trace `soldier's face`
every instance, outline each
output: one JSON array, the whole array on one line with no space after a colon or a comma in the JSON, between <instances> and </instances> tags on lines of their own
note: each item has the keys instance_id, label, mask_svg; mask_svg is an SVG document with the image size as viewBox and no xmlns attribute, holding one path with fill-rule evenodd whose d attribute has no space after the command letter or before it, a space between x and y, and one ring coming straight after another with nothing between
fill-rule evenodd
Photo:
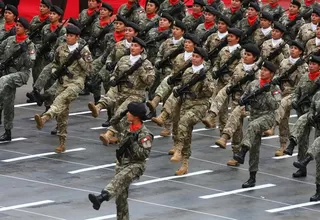
<instances>
[{"instance_id":1,"label":"soldier's face","mask_svg":"<svg viewBox=\"0 0 320 220\"><path fill-rule=\"evenodd\" d=\"M137 119L135 118L139 118L135 116L134 116L129 112L127 112L127 121L131 123Z\"/></svg>"},{"instance_id":2,"label":"soldier's face","mask_svg":"<svg viewBox=\"0 0 320 220\"><path fill-rule=\"evenodd\" d=\"M173 37L177 40L181 38L183 36L184 32L183 30L178 27L174 26L173 25L172 31Z\"/></svg>"},{"instance_id":3,"label":"soldier's face","mask_svg":"<svg viewBox=\"0 0 320 220\"><path fill-rule=\"evenodd\" d=\"M290 56L293 58L297 58L301 56L302 52L300 49L295 46L290 46Z\"/></svg>"},{"instance_id":4,"label":"soldier's face","mask_svg":"<svg viewBox=\"0 0 320 220\"><path fill-rule=\"evenodd\" d=\"M283 34L280 30L276 29L273 29L272 32L272 37L275 41L276 40L280 39L283 35Z\"/></svg>"},{"instance_id":5,"label":"soldier's face","mask_svg":"<svg viewBox=\"0 0 320 220\"><path fill-rule=\"evenodd\" d=\"M26 33L26 29L20 24L22 23L17 22L15 26L16 28L16 34L18 35L22 35Z\"/></svg>"},{"instance_id":6,"label":"soldier's face","mask_svg":"<svg viewBox=\"0 0 320 220\"><path fill-rule=\"evenodd\" d=\"M118 32L123 32L125 29L125 24L121 21L116 21L115 24L115 31Z\"/></svg>"},{"instance_id":7,"label":"soldier's face","mask_svg":"<svg viewBox=\"0 0 320 220\"><path fill-rule=\"evenodd\" d=\"M247 13L248 17L252 17L257 16L257 12L253 7L249 7L247 11Z\"/></svg>"},{"instance_id":8,"label":"soldier's face","mask_svg":"<svg viewBox=\"0 0 320 220\"><path fill-rule=\"evenodd\" d=\"M313 24L317 24L320 23L320 16L315 13L312 13L311 17L311 21Z\"/></svg>"},{"instance_id":9,"label":"soldier's face","mask_svg":"<svg viewBox=\"0 0 320 220\"><path fill-rule=\"evenodd\" d=\"M40 9L39 7L40 13L40 14L45 15L43 14L48 14L50 11L50 9L44 4L40 4Z\"/></svg>"},{"instance_id":10,"label":"soldier's face","mask_svg":"<svg viewBox=\"0 0 320 220\"><path fill-rule=\"evenodd\" d=\"M49 15L49 19L51 23L53 23L59 21L59 20L61 16L59 15L55 12L51 11Z\"/></svg>"},{"instance_id":11,"label":"soldier's face","mask_svg":"<svg viewBox=\"0 0 320 220\"><path fill-rule=\"evenodd\" d=\"M227 32L227 26L223 21L219 21L218 24L218 30L220 33L224 33Z\"/></svg>"},{"instance_id":12,"label":"soldier's face","mask_svg":"<svg viewBox=\"0 0 320 220\"><path fill-rule=\"evenodd\" d=\"M74 45L76 43L79 38L79 36L77 35L68 33L66 36L66 41L68 45Z\"/></svg>"},{"instance_id":13,"label":"soldier's face","mask_svg":"<svg viewBox=\"0 0 320 220\"><path fill-rule=\"evenodd\" d=\"M214 21L215 17L215 16L208 12L204 12L205 23L206 22L210 22Z\"/></svg>"},{"instance_id":14,"label":"soldier's face","mask_svg":"<svg viewBox=\"0 0 320 220\"><path fill-rule=\"evenodd\" d=\"M136 36L137 35L137 31L136 33L132 27L126 27L125 30L125 38L130 41L132 40L133 36Z\"/></svg>"},{"instance_id":15,"label":"soldier's face","mask_svg":"<svg viewBox=\"0 0 320 220\"><path fill-rule=\"evenodd\" d=\"M203 9L200 5L196 4L193 4L193 12L196 13L200 13Z\"/></svg>"},{"instance_id":16,"label":"soldier's face","mask_svg":"<svg viewBox=\"0 0 320 220\"><path fill-rule=\"evenodd\" d=\"M110 17L112 14L113 13L106 8L101 7L103 8L100 9L100 16L101 18Z\"/></svg>"},{"instance_id":17,"label":"soldier's face","mask_svg":"<svg viewBox=\"0 0 320 220\"><path fill-rule=\"evenodd\" d=\"M232 46L238 43L239 41L239 37L235 36L237 35L232 34L228 34L227 39L229 47L230 46Z\"/></svg>"},{"instance_id":18,"label":"soldier's face","mask_svg":"<svg viewBox=\"0 0 320 220\"><path fill-rule=\"evenodd\" d=\"M243 62L246 64L253 64L255 62L255 58L252 53L245 51L244 55L243 56Z\"/></svg>"},{"instance_id":19,"label":"soldier's face","mask_svg":"<svg viewBox=\"0 0 320 220\"><path fill-rule=\"evenodd\" d=\"M192 63L194 66L198 66L202 64L204 60L199 54L193 53L192 58Z\"/></svg>"},{"instance_id":20,"label":"soldier's face","mask_svg":"<svg viewBox=\"0 0 320 220\"><path fill-rule=\"evenodd\" d=\"M164 28L169 28L171 24L168 19L161 17L159 21L159 27Z\"/></svg>"},{"instance_id":21,"label":"soldier's face","mask_svg":"<svg viewBox=\"0 0 320 220\"><path fill-rule=\"evenodd\" d=\"M272 79L273 75L274 74L267 69L268 68L262 67L260 73L260 78L263 80L267 80Z\"/></svg>"},{"instance_id":22,"label":"soldier's face","mask_svg":"<svg viewBox=\"0 0 320 220\"><path fill-rule=\"evenodd\" d=\"M316 37L319 38L320 38L320 27L318 26L316 30Z\"/></svg>"},{"instance_id":23,"label":"soldier's face","mask_svg":"<svg viewBox=\"0 0 320 220\"><path fill-rule=\"evenodd\" d=\"M98 2L95 0L88 0L88 8L93 9L98 7Z\"/></svg>"},{"instance_id":24,"label":"soldier's face","mask_svg":"<svg viewBox=\"0 0 320 220\"><path fill-rule=\"evenodd\" d=\"M241 1L239 0L231 0L231 7L234 8L240 8L241 6Z\"/></svg>"},{"instance_id":25,"label":"soldier's face","mask_svg":"<svg viewBox=\"0 0 320 220\"><path fill-rule=\"evenodd\" d=\"M270 27L272 23L271 22L271 21L266 20L268 19L262 18L260 20L260 24L261 28L264 28L265 29Z\"/></svg>"},{"instance_id":26,"label":"soldier's face","mask_svg":"<svg viewBox=\"0 0 320 220\"><path fill-rule=\"evenodd\" d=\"M319 71L320 69L320 64L310 61L309 64L309 69L310 73L314 73Z\"/></svg>"},{"instance_id":27,"label":"soldier's face","mask_svg":"<svg viewBox=\"0 0 320 220\"><path fill-rule=\"evenodd\" d=\"M132 56L136 56L142 53L144 49L139 44L134 42L135 43L132 43L130 48L130 52Z\"/></svg>"},{"instance_id":28,"label":"soldier's face","mask_svg":"<svg viewBox=\"0 0 320 220\"><path fill-rule=\"evenodd\" d=\"M189 53L194 51L195 44L194 46L194 44L191 40L187 39L186 38L184 45L184 49L186 52L190 52Z\"/></svg>"},{"instance_id":29,"label":"soldier's face","mask_svg":"<svg viewBox=\"0 0 320 220\"><path fill-rule=\"evenodd\" d=\"M146 8L146 13L149 14L155 13L157 10L157 8L155 4L153 3L148 2Z\"/></svg>"},{"instance_id":30,"label":"soldier's face","mask_svg":"<svg viewBox=\"0 0 320 220\"><path fill-rule=\"evenodd\" d=\"M289 9L289 14L297 14L299 11L299 7L293 4L290 4Z\"/></svg>"},{"instance_id":31,"label":"soldier's face","mask_svg":"<svg viewBox=\"0 0 320 220\"><path fill-rule=\"evenodd\" d=\"M5 10L4 17L6 22L13 22L14 21L16 17L11 11L7 10Z\"/></svg>"}]
</instances>

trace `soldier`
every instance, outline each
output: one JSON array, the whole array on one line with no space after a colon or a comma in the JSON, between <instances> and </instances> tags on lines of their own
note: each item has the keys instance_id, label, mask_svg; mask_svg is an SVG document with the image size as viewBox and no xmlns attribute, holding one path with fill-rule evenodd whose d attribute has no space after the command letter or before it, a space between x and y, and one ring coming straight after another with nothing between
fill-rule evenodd
<instances>
[{"instance_id":1,"label":"soldier","mask_svg":"<svg viewBox=\"0 0 320 220\"><path fill-rule=\"evenodd\" d=\"M3 109L4 113L4 125L5 133L0 137L0 141L11 141L11 131L13 127L14 113L14 102L15 98L16 88L20 87L27 83L30 73L30 69L32 66L35 59L35 51L33 43L28 39L27 31L29 27L29 23L24 17L20 17L15 24L16 34L15 36L10 36L0 44L0 52L3 56L0 63L4 62L13 56L13 62L9 62L7 66L5 66L4 75L0 79L0 104ZM16 52L17 51L21 52L16 56L13 55L18 52Z\"/></svg>"},{"instance_id":2,"label":"soldier","mask_svg":"<svg viewBox=\"0 0 320 220\"><path fill-rule=\"evenodd\" d=\"M133 101L142 102L145 97L145 90L149 85L153 83L155 75L154 69L150 61L142 54L146 45L140 38L134 37L133 38L130 49L130 56L124 56L119 60L110 80L112 87L105 96L102 96L97 105L91 102L88 105L93 117L97 117L101 109L106 108L116 109L115 116L113 117L118 117L126 108L129 103ZM100 139L105 145L116 142L118 140L113 137L120 129L110 127L106 133L100 135Z\"/></svg>"},{"instance_id":3,"label":"soldier","mask_svg":"<svg viewBox=\"0 0 320 220\"><path fill-rule=\"evenodd\" d=\"M273 19L274 21L278 21L283 14L284 14L285 10L279 4L279 0L269 0L269 3L263 6L261 11L266 12L267 12L273 15Z\"/></svg>"},{"instance_id":4,"label":"soldier","mask_svg":"<svg viewBox=\"0 0 320 220\"><path fill-rule=\"evenodd\" d=\"M55 98L49 110L42 115L36 114L35 119L38 129L43 128L44 124L52 118L56 118L58 131L57 134L59 137L59 146L54 150L58 153L64 152L66 149L65 145L67 133L67 127L69 112L69 104L77 98L79 93L84 86L86 75L92 71L92 59L91 54L87 46L80 46L78 42L81 32L79 28L73 25L68 25L66 29L67 31L67 44L64 44L57 48L52 66L52 73L54 77L59 79L56 83L57 89ZM76 60L66 67L65 68L64 64L73 56ZM55 75L57 74L63 74L61 75ZM61 68L63 69L61 73Z\"/></svg>"},{"instance_id":5,"label":"soldier","mask_svg":"<svg viewBox=\"0 0 320 220\"><path fill-rule=\"evenodd\" d=\"M217 10L210 6L206 6L204 10L204 23L198 25L195 31L195 34L204 41L207 39L202 39L204 34L206 34L206 32L210 32L211 34L217 31L217 27L215 23L216 17L217 16L219 12Z\"/></svg>"},{"instance_id":6,"label":"soldier","mask_svg":"<svg viewBox=\"0 0 320 220\"><path fill-rule=\"evenodd\" d=\"M78 15L78 20L82 26L81 33L81 38L82 38L87 41L90 38L93 24L95 20L98 16L98 7L101 2L101 0L88 0L88 9L81 10L83 11Z\"/></svg>"},{"instance_id":7,"label":"soldier","mask_svg":"<svg viewBox=\"0 0 320 220\"><path fill-rule=\"evenodd\" d=\"M5 4L2 2L0 2L0 27L2 27L5 22L4 16Z\"/></svg>"},{"instance_id":8,"label":"soldier","mask_svg":"<svg viewBox=\"0 0 320 220\"><path fill-rule=\"evenodd\" d=\"M292 108L296 109L299 117L292 128L290 134L289 140L289 144L284 151L284 153L291 156L296 145L298 145L298 154L297 158L299 162L305 159L309 144L309 138L312 126L312 124L307 123L313 116L314 110L313 108L308 116L308 111L310 111L311 101L315 93L319 90L320 86L320 57L318 56L312 55L309 60L309 73L304 74L301 78L292 96ZM298 167L298 171L297 171L291 175L295 178L304 177L307 175L307 171L306 167ZM320 133L317 126L316 128L315 137L318 137Z\"/></svg>"},{"instance_id":9,"label":"soldier","mask_svg":"<svg viewBox=\"0 0 320 220\"><path fill-rule=\"evenodd\" d=\"M19 14L18 15L18 11L16 7L12 5L6 5L4 13L4 19L5 21L3 25L0 30L0 43L4 40L8 38L10 36L12 36L16 34L15 31L15 22Z\"/></svg>"},{"instance_id":10,"label":"soldier","mask_svg":"<svg viewBox=\"0 0 320 220\"><path fill-rule=\"evenodd\" d=\"M111 200L114 196L116 198L117 218L119 220L125 220L129 219L129 215L128 202L127 202L129 187L132 182L142 176L145 170L146 159L148 158L150 153L153 139L153 135L142 122L146 119L146 111L144 103L130 102L127 107L127 119L122 121L121 126L120 147L117 151L116 174L112 180L102 191L100 195L89 194L89 199L92 203L95 210L99 210L102 202Z\"/></svg>"},{"instance_id":11,"label":"soldier","mask_svg":"<svg viewBox=\"0 0 320 220\"><path fill-rule=\"evenodd\" d=\"M159 1L157 0L149 0L147 1L146 10L146 21L143 23L145 23L147 27L150 21L151 22L158 21L159 19L159 15L157 13L159 9L160 5Z\"/></svg>"},{"instance_id":12,"label":"soldier","mask_svg":"<svg viewBox=\"0 0 320 220\"><path fill-rule=\"evenodd\" d=\"M174 19L182 20L186 15L185 14L186 10L186 6L184 2L185 1L177 0L164 0L160 5L159 11L158 14L160 15L163 13L167 13L173 16Z\"/></svg>"},{"instance_id":13,"label":"soldier","mask_svg":"<svg viewBox=\"0 0 320 220\"><path fill-rule=\"evenodd\" d=\"M210 6L214 8L219 12L222 13L225 8L225 5L223 1L221 0L207 0L204 2L206 2L208 6Z\"/></svg>"},{"instance_id":14,"label":"soldier","mask_svg":"<svg viewBox=\"0 0 320 220\"><path fill-rule=\"evenodd\" d=\"M245 10L242 7L242 1L244 0L232 0L231 3L230 7L225 9L222 14L228 17L233 25L234 25L244 17Z\"/></svg>"},{"instance_id":15,"label":"soldier","mask_svg":"<svg viewBox=\"0 0 320 220\"><path fill-rule=\"evenodd\" d=\"M53 59L51 51L53 49L58 37L64 35L66 32L65 28L61 25L59 21L61 18L64 12L60 8L56 6L52 6L50 10L50 14L49 16L50 22L51 23L44 26L41 32L41 45L36 45L37 50L37 54L35 64L32 69L33 83L34 84L44 67L49 64L52 60Z\"/></svg>"},{"instance_id":16,"label":"soldier","mask_svg":"<svg viewBox=\"0 0 320 220\"><path fill-rule=\"evenodd\" d=\"M145 20L146 16L144 9L139 5L139 1L137 0L128 0L127 3L122 4L119 8L117 14L122 16L127 20L131 21L137 24L141 27L145 27L146 24L144 23L146 19Z\"/></svg>"},{"instance_id":17,"label":"soldier","mask_svg":"<svg viewBox=\"0 0 320 220\"><path fill-rule=\"evenodd\" d=\"M263 43L267 40L271 39L271 35L272 29L273 18L272 14L263 11L260 15L260 28L257 29L253 34L253 41L260 47L261 47Z\"/></svg>"},{"instance_id":18,"label":"soldier","mask_svg":"<svg viewBox=\"0 0 320 220\"><path fill-rule=\"evenodd\" d=\"M298 40L305 45L306 45L308 41L316 36L317 25L320 23L320 8L315 8L314 7L313 12L311 15L311 22L306 24L302 25L299 31L297 36L297 40Z\"/></svg>"},{"instance_id":19,"label":"soldier","mask_svg":"<svg viewBox=\"0 0 320 220\"><path fill-rule=\"evenodd\" d=\"M247 11L247 17L242 19L241 21L236 24L236 27L243 31L243 32L247 32L249 28L253 29L252 34L254 30L258 29L259 25L259 18L258 13L259 15L260 9L259 4L255 2L250 2L252 3L249 3ZM251 36L246 36L249 37ZM246 38L245 40L247 40Z\"/></svg>"},{"instance_id":20,"label":"soldier","mask_svg":"<svg viewBox=\"0 0 320 220\"><path fill-rule=\"evenodd\" d=\"M177 101L180 102L181 108L179 119L177 136L174 139L174 146L175 150L173 155L170 160L173 162L181 162L182 164L180 168L176 171L175 175L185 175L188 171L188 164L189 158L191 154L191 146L192 132L193 128L204 116L209 106L209 97L211 97L214 91L214 84L211 75L210 71L206 71L204 65L204 60L207 59L207 52L203 48L195 47L192 57L192 66L187 69L184 73L181 81L182 85L178 87L174 90L175 97L182 97ZM177 92L182 86L200 76L201 74L204 78L197 81L193 84L187 88L187 93L183 93L186 91Z\"/></svg>"},{"instance_id":21,"label":"soldier","mask_svg":"<svg viewBox=\"0 0 320 220\"><path fill-rule=\"evenodd\" d=\"M312 52L315 52L320 50L320 24L319 22L316 30L316 34L315 38L309 40L306 45L306 49L305 53L308 54Z\"/></svg>"},{"instance_id":22,"label":"soldier","mask_svg":"<svg viewBox=\"0 0 320 220\"><path fill-rule=\"evenodd\" d=\"M49 23L49 19L50 9L52 7L52 3L48 0L42 0L40 3L40 11L39 15L34 16L31 21L30 24L30 33L36 31L36 33L33 38L32 40L34 44L41 44L41 31L43 26L41 26Z\"/></svg>"},{"instance_id":23,"label":"soldier","mask_svg":"<svg viewBox=\"0 0 320 220\"><path fill-rule=\"evenodd\" d=\"M303 16L303 17L306 22L311 22L310 17L312 13L313 9L318 8L320 7L320 3L314 0L305 0L300 3L302 3L301 6L300 11Z\"/></svg>"},{"instance_id":24,"label":"soldier","mask_svg":"<svg viewBox=\"0 0 320 220\"><path fill-rule=\"evenodd\" d=\"M279 103L281 99L280 89L276 86L271 85L270 91L266 91L260 94L248 103L243 103L247 96L264 87L265 85L270 83L277 69L275 65L268 61L265 61L261 69L260 74L260 79L254 81L249 84L244 94L240 100L239 99L239 104L244 105L242 104L249 105L250 109L250 121L248 125L247 130L240 144L241 150L240 152L235 154L234 159L243 165L246 153L250 150L249 164L249 168L250 176L249 180L242 185L242 188L254 187L256 182L256 174L258 170L259 156L261 141L262 133L272 127L274 123L275 119L275 110L279 107Z\"/></svg>"},{"instance_id":25,"label":"soldier","mask_svg":"<svg viewBox=\"0 0 320 220\"><path fill-rule=\"evenodd\" d=\"M192 13L193 14L187 14L185 18L182 20L185 24L189 33L193 33L200 24L204 23L204 19L203 12L205 4L203 1L204 0L194 0L193 4Z\"/></svg>"}]
</instances>

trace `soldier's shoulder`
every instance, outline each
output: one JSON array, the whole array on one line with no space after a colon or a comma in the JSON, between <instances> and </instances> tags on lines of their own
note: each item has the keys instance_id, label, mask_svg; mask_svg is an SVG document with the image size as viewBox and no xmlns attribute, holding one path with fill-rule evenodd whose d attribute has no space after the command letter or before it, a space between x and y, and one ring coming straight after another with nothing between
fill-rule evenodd
<instances>
[{"instance_id":1,"label":"soldier's shoulder","mask_svg":"<svg viewBox=\"0 0 320 220\"><path fill-rule=\"evenodd\" d=\"M38 22L40 22L39 16L37 15L35 16L34 16L30 22L30 24Z\"/></svg>"}]
</instances>

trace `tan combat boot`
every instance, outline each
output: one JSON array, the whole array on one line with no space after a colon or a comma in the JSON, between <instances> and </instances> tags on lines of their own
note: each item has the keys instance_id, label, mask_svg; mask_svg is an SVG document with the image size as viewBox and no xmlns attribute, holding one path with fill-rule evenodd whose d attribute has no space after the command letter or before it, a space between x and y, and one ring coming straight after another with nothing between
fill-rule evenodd
<instances>
[{"instance_id":1,"label":"tan combat boot","mask_svg":"<svg viewBox=\"0 0 320 220\"><path fill-rule=\"evenodd\" d=\"M45 115L41 117L41 115L40 114L36 114L34 117L35 120L37 125L36 126L39 130L43 128L44 124L49 120L50 120L51 117L49 115Z\"/></svg>"},{"instance_id":2,"label":"tan combat boot","mask_svg":"<svg viewBox=\"0 0 320 220\"><path fill-rule=\"evenodd\" d=\"M162 130L161 129L160 136L167 137L171 135L171 130L166 128Z\"/></svg>"},{"instance_id":3,"label":"tan combat boot","mask_svg":"<svg viewBox=\"0 0 320 220\"><path fill-rule=\"evenodd\" d=\"M89 110L92 112L92 116L95 118L98 117L98 116L100 112L103 107L99 102L96 106L93 102L89 102L88 105Z\"/></svg>"},{"instance_id":4,"label":"tan combat boot","mask_svg":"<svg viewBox=\"0 0 320 220\"><path fill-rule=\"evenodd\" d=\"M183 157L182 161L182 165L175 173L176 177L177 176L183 175L188 173L188 159L184 157Z\"/></svg>"},{"instance_id":5,"label":"tan combat boot","mask_svg":"<svg viewBox=\"0 0 320 220\"><path fill-rule=\"evenodd\" d=\"M181 151L182 151L182 147L180 144L175 146L174 145L175 151L173 155L170 160L172 162L180 162L182 160L182 156Z\"/></svg>"},{"instance_id":6,"label":"tan combat boot","mask_svg":"<svg viewBox=\"0 0 320 220\"><path fill-rule=\"evenodd\" d=\"M162 127L164 125L165 121L168 117L169 115L166 111L162 111L160 115L156 117L153 117L151 120L159 126Z\"/></svg>"},{"instance_id":7,"label":"tan combat boot","mask_svg":"<svg viewBox=\"0 0 320 220\"><path fill-rule=\"evenodd\" d=\"M150 111L151 112L157 111L156 110L156 108L159 104L161 100L161 97L157 95L152 99L154 100L149 101L151 100L147 101L147 102L146 104Z\"/></svg>"},{"instance_id":8,"label":"tan combat boot","mask_svg":"<svg viewBox=\"0 0 320 220\"><path fill-rule=\"evenodd\" d=\"M220 140L219 138L215 143L217 145L221 148L224 149L226 149L227 145L227 142L230 138L231 137L227 134L223 133L221 137L220 136Z\"/></svg>"},{"instance_id":9,"label":"tan combat boot","mask_svg":"<svg viewBox=\"0 0 320 220\"><path fill-rule=\"evenodd\" d=\"M211 112L208 112L205 118L202 119L202 123L207 127L205 128L215 128L216 126L216 117L215 113Z\"/></svg>"},{"instance_id":10,"label":"tan combat boot","mask_svg":"<svg viewBox=\"0 0 320 220\"><path fill-rule=\"evenodd\" d=\"M273 126L272 128L268 130L263 132L263 137L265 137L274 135L275 131L274 132L275 128Z\"/></svg>"},{"instance_id":11,"label":"tan combat boot","mask_svg":"<svg viewBox=\"0 0 320 220\"><path fill-rule=\"evenodd\" d=\"M227 161L227 165L230 166L238 166L241 164L237 163L239 162L233 159L231 159Z\"/></svg>"},{"instance_id":12,"label":"tan combat boot","mask_svg":"<svg viewBox=\"0 0 320 220\"><path fill-rule=\"evenodd\" d=\"M59 145L55 150L56 153L60 153L65 152L66 148L65 147L65 143L66 137L59 136L59 140L60 144Z\"/></svg>"},{"instance_id":13,"label":"tan combat boot","mask_svg":"<svg viewBox=\"0 0 320 220\"><path fill-rule=\"evenodd\" d=\"M110 144L114 144L118 142L118 138L114 136L116 134L113 131L109 130L107 130L107 132L103 134L100 134L100 137L99 137L101 141L102 141L105 146L108 146Z\"/></svg>"},{"instance_id":14,"label":"tan combat boot","mask_svg":"<svg viewBox=\"0 0 320 220\"><path fill-rule=\"evenodd\" d=\"M174 146L168 151L168 155L173 155L175 151L175 147Z\"/></svg>"},{"instance_id":15,"label":"tan combat boot","mask_svg":"<svg viewBox=\"0 0 320 220\"><path fill-rule=\"evenodd\" d=\"M277 156L281 156L285 155L283 151L286 149L286 143L281 143L281 145L279 149L275 152L275 154L276 158Z\"/></svg>"}]
</instances>

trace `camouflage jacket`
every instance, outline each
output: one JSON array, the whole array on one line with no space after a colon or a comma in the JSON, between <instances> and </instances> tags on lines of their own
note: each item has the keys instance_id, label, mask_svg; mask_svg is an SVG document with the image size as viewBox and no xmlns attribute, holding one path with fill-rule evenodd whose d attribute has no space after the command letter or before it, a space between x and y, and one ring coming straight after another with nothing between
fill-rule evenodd
<instances>
[{"instance_id":1,"label":"camouflage jacket","mask_svg":"<svg viewBox=\"0 0 320 220\"><path fill-rule=\"evenodd\" d=\"M223 1L221 0L217 0L213 2L210 6L214 7L215 9L221 13L223 12L224 9L225 11L225 5ZM203 1L207 4L205 5L208 5L208 1L206 0Z\"/></svg>"},{"instance_id":2,"label":"camouflage jacket","mask_svg":"<svg viewBox=\"0 0 320 220\"><path fill-rule=\"evenodd\" d=\"M185 52L184 52L180 54L172 61L172 65L173 69L171 73L173 74L171 75L173 75L177 74L180 69L189 61L191 61L191 56L189 59L185 60Z\"/></svg>"},{"instance_id":3,"label":"camouflage jacket","mask_svg":"<svg viewBox=\"0 0 320 220\"><path fill-rule=\"evenodd\" d=\"M319 116L320 114L320 91L318 90L312 98L311 103L311 107L310 105L309 111L310 113L316 115L314 116ZM317 121L318 127L319 125L319 121Z\"/></svg>"},{"instance_id":4,"label":"camouflage jacket","mask_svg":"<svg viewBox=\"0 0 320 220\"><path fill-rule=\"evenodd\" d=\"M279 20L280 23L286 27L288 32L289 32L291 37L293 38L291 39L295 39L299 31L299 30L304 23L305 25L305 22L303 18L302 18L298 20L297 21L293 26L289 27L286 26L289 25L290 21L288 15L286 14L284 14Z\"/></svg>"},{"instance_id":5,"label":"camouflage jacket","mask_svg":"<svg viewBox=\"0 0 320 220\"><path fill-rule=\"evenodd\" d=\"M310 54L311 52L315 52L320 50L320 43L317 47L316 42L316 38L312 38L314 39L310 39L307 43L305 47L305 54Z\"/></svg>"},{"instance_id":6,"label":"camouflage jacket","mask_svg":"<svg viewBox=\"0 0 320 220\"><path fill-rule=\"evenodd\" d=\"M305 45L306 45L307 42L311 39L315 37L316 37L316 35L315 31L312 30L312 23L307 23L303 25L300 28L296 38L298 40Z\"/></svg>"},{"instance_id":7,"label":"camouflage jacket","mask_svg":"<svg viewBox=\"0 0 320 220\"><path fill-rule=\"evenodd\" d=\"M181 8L178 13L172 13L171 11L174 6L172 6L169 2L169 0L164 0L161 4L158 13L159 15L164 12L169 13L172 17L176 19L181 20L186 16L185 11L186 13L186 6L183 1L180 1L178 2L176 7Z\"/></svg>"},{"instance_id":8,"label":"camouflage jacket","mask_svg":"<svg viewBox=\"0 0 320 220\"><path fill-rule=\"evenodd\" d=\"M276 50L281 43L277 45L274 47L272 44L272 39L265 41L262 45L261 50L261 54L260 54L262 59L263 59L267 58L270 54L271 53ZM279 66L282 60L289 57L289 45L285 45L280 54L272 60L269 61L273 62L276 66Z\"/></svg>"},{"instance_id":9,"label":"camouflage jacket","mask_svg":"<svg viewBox=\"0 0 320 220\"><path fill-rule=\"evenodd\" d=\"M122 15L123 16L128 20L133 22L137 24L142 28L144 28L146 24L146 15L145 11L141 6L137 8L133 11L129 17L126 16L129 10L126 3L120 6L118 10L118 14Z\"/></svg>"},{"instance_id":10,"label":"camouflage jacket","mask_svg":"<svg viewBox=\"0 0 320 220\"><path fill-rule=\"evenodd\" d=\"M15 26L8 31L5 30L4 25L4 23L0 28L0 43L6 39L10 36L14 36L16 34L16 30Z\"/></svg>"},{"instance_id":11,"label":"camouflage jacket","mask_svg":"<svg viewBox=\"0 0 320 220\"><path fill-rule=\"evenodd\" d=\"M78 85L82 90L84 88L84 84L86 76L92 71L92 58L91 53L88 48L87 46L81 50L81 58L75 61L69 66L68 65L67 69L69 73L66 75L62 76L63 81L62 86L67 88L69 84L74 84ZM57 48L54 59L52 63L52 73L53 73L61 67L67 60L70 54L70 51L67 44L63 44ZM83 47L80 45L79 43L79 47Z\"/></svg>"},{"instance_id":12,"label":"camouflage jacket","mask_svg":"<svg viewBox=\"0 0 320 220\"><path fill-rule=\"evenodd\" d=\"M284 13L286 11L279 5L273 8L271 8L269 4L267 4L263 6L261 10L262 11L267 12L273 15L275 20L277 20L278 21Z\"/></svg>"},{"instance_id":13,"label":"camouflage jacket","mask_svg":"<svg viewBox=\"0 0 320 220\"><path fill-rule=\"evenodd\" d=\"M143 96L145 95L145 89L152 84L155 78L155 71L153 66L150 61L143 56L140 57L145 61L143 63L133 74L128 76L128 81L133 85L129 86L126 82L118 86L118 91L122 94L127 94L128 96L132 95ZM130 56L123 56L118 62L113 72L110 80L113 80L119 78L117 77L121 77L124 72L130 69L131 65L130 58Z\"/></svg>"},{"instance_id":14,"label":"camouflage jacket","mask_svg":"<svg viewBox=\"0 0 320 220\"><path fill-rule=\"evenodd\" d=\"M87 13L88 9L83 9L79 15L78 19L79 23L83 26L90 20L92 19L94 20L81 31L81 37L85 39L87 41L91 35L92 28L94 23L97 18L98 20L98 12L96 12L90 16ZM92 16L94 17L91 17Z\"/></svg>"},{"instance_id":15,"label":"camouflage jacket","mask_svg":"<svg viewBox=\"0 0 320 220\"><path fill-rule=\"evenodd\" d=\"M31 21L30 24L29 32L30 34L34 32L38 26L42 23L40 20L38 15L36 16L34 16ZM33 39L33 43L36 44L41 44L41 30L42 29L38 30L36 34L34 35ZM49 22L49 18L42 22L44 22L48 24Z\"/></svg>"},{"instance_id":16,"label":"camouflage jacket","mask_svg":"<svg viewBox=\"0 0 320 220\"><path fill-rule=\"evenodd\" d=\"M182 20L185 25L186 25L188 32L193 33L194 33L196 29L200 24L204 23L204 17L203 15L196 19L197 18L194 18L192 14L189 14Z\"/></svg>"},{"instance_id":17,"label":"camouflage jacket","mask_svg":"<svg viewBox=\"0 0 320 220\"><path fill-rule=\"evenodd\" d=\"M155 60L160 46L164 41L172 36L171 34L171 30L169 29L165 31L161 32L158 31L158 28L152 28L148 33L147 37L146 42L151 41L151 43L147 45L147 47L148 59L153 63L155 63ZM161 40L152 42L155 39L161 34L164 32L170 32L169 37Z\"/></svg>"},{"instance_id":18,"label":"camouflage jacket","mask_svg":"<svg viewBox=\"0 0 320 220\"><path fill-rule=\"evenodd\" d=\"M227 35L225 37L221 38L220 39L219 34L218 32L213 34L212 34L207 38L206 42L205 42L203 47L207 50L208 53L214 49L222 42L226 39ZM211 60L212 65L213 63L214 65L215 60L213 57Z\"/></svg>"},{"instance_id":19,"label":"camouflage jacket","mask_svg":"<svg viewBox=\"0 0 320 220\"><path fill-rule=\"evenodd\" d=\"M300 13L303 14L305 14L304 18L306 22L311 22L311 16L313 9L313 8L318 7L318 8L320 7L320 3L316 1L312 4L310 6L306 6L304 1L301 1Z\"/></svg>"},{"instance_id":20,"label":"camouflage jacket","mask_svg":"<svg viewBox=\"0 0 320 220\"><path fill-rule=\"evenodd\" d=\"M246 15L245 9L241 8L233 14L234 13L232 13L230 8L225 8L225 9L222 14L228 17L232 23L234 27L235 26L236 26L239 21L243 19Z\"/></svg>"},{"instance_id":21,"label":"camouflage jacket","mask_svg":"<svg viewBox=\"0 0 320 220\"><path fill-rule=\"evenodd\" d=\"M128 47L126 38L116 43L109 54L107 58L106 63L118 62L117 61L122 57L130 54L130 46Z\"/></svg>"},{"instance_id":22,"label":"camouflage jacket","mask_svg":"<svg viewBox=\"0 0 320 220\"><path fill-rule=\"evenodd\" d=\"M261 29L262 28L258 28L253 34L253 40L257 46L258 45L261 49L262 44L266 41L270 39L271 39L272 28L271 30L270 28L270 32L266 35L265 36Z\"/></svg>"},{"instance_id":23,"label":"camouflage jacket","mask_svg":"<svg viewBox=\"0 0 320 220\"><path fill-rule=\"evenodd\" d=\"M205 33L213 29L216 29L215 33L217 31L217 27L218 26L214 25L210 28L207 30L204 25L204 23L203 23L199 25L198 26L195 31L195 35L198 36L199 39L201 39Z\"/></svg>"}]
</instances>

